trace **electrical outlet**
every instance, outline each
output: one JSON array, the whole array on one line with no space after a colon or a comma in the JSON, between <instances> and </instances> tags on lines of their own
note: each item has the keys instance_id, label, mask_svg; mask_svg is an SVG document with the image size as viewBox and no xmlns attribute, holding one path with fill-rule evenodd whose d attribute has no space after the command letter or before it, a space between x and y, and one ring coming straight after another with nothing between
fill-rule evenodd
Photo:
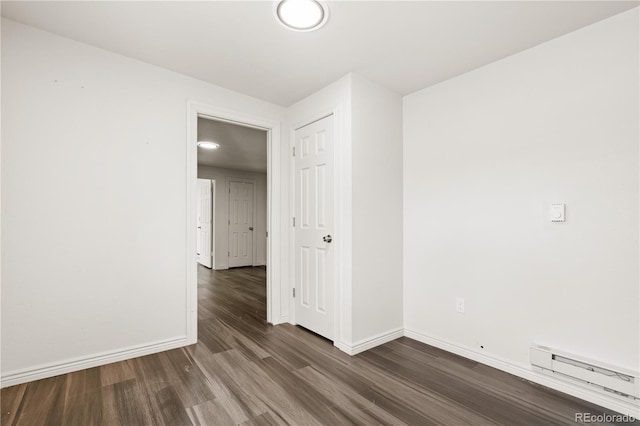
<instances>
[{"instance_id":1,"label":"electrical outlet","mask_svg":"<svg viewBox=\"0 0 640 426\"><path fill-rule=\"evenodd\" d=\"M465 311L464 299L460 298L457 298L456 301L456 311L459 313L464 313Z\"/></svg>"}]
</instances>

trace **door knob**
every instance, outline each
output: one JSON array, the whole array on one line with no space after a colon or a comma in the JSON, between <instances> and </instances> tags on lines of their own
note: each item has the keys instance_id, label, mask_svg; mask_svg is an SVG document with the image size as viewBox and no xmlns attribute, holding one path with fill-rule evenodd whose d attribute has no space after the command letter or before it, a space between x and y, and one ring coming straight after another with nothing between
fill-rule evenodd
<instances>
[{"instance_id":1,"label":"door knob","mask_svg":"<svg viewBox=\"0 0 640 426\"><path fill-rule=\"evenodd\" d=\"M252 231L255 229L253 227L249 227L249 230Z\"/></svg>"},{"instance_id":2,"label":"door knob","mask_svg":"<svg viewBox=\"0 0 640 426\"><path fill-rule=\"evenodd\" d=\"M197 229L201 229L201 226L198 226Z\"/></svg>"},{"instance_id":3,"label":"door knob","mask_svg":"<svg viewBox=\"0 0 640 426\"><path fill-rule=\"evenodd\" d=\"M332 241L332 236L330 235L328 235L323 237L323 241L327 243L331 243Z\"/></svg>"}]
</instances>

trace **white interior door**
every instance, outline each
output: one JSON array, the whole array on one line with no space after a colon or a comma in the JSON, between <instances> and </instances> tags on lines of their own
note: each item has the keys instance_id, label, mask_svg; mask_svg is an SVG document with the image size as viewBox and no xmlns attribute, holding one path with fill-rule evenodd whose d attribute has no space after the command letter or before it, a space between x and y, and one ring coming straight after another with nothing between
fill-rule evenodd
<instances>
[{"instance_id":1,"label":"white interior door","mask_svg":"<svg viewBox=\"0 0 640 426\"><path fill-rule=\"evenodd\" d=\"M212 268L212 209L213 205L212 200L212 181L207 179L198 179L198 192L197 196L198 208L198 212L197 225L198 229L197 236L197 258L199 263L208 268Z\"/></svg>"},{"instance_id":2,"label":"white interior door","mask_svg":"<svg viewBox=\"0 0 640 426\"><path fill-rule=\"evenodd\" d=\"M333 216L333 115L301 128L295 132L295 280L295 317L298 324L333 341L333 284L334 268L332 243Z\"/></svg>"},{"instance_id":3,"label":"white interior door","mask_svg":"<svg viewBox=\"0 0 640 426\"><path fill-rule=\"evenodd\" d=\"M253 265L253 222L254 210L253 206L254 188L253 183L238 182L230 181L229 184L229 267L249 266Z\"/></svg>"}]
</instances>

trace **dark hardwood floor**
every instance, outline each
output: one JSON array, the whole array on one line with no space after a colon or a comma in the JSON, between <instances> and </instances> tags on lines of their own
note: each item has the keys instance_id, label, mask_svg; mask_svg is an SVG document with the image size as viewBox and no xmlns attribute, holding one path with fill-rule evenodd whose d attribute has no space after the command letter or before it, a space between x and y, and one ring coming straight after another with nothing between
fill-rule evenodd
<instances>
[{"instance_id":1,"label":"dark hardwood floor","mask_svg":"<svg viewBox=\"0 0 640 426\"><path fill-rule=\"evenodd\" d=\"M477 363L406 338L401 338L351 358L333 347L332 343L292 325L269 326L265 321L265 268L246 268L223 271L213 271L199 267L199 343L192 346L3 389L1 424L6 425L256 425L348 425L352 424L375 425L575 425L574 414L584 412L600 414L608 411Z\"/></svg>"}]
</instances>

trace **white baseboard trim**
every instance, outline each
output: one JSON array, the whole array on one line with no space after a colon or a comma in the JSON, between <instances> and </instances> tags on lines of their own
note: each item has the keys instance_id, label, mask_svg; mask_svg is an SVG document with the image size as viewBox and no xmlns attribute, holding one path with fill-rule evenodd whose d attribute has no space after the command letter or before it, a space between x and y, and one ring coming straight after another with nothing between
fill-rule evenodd
<instances>
[{"instance_id":1,"label":"white baseboard trim","mask_svg":"<svg viewBox=\"0 0 640 426\"><path fill-rule=\"evenodd\" d=\"M272 325L276 325L280 324L289 323L289 316L287 315L285 316L281 316L279 320L276 320L276 322L273 322Z\"/></svg>"},{"instance_id":2,"label":"white baseboard trim","mask_svg":"<svg viewBox=\"0 0 640 426\"><path fill-rule=\"evenodd\" d=\"M188 345L188 341L186 337L167 340L139 346L136 346L112 352L105 352L85 357L72 359L61 362L47 364L3 374L0 378L0 388L2 388L73 372L142 356L174 349Z\"/></svg>"},{"instance_id":3,"label":"white baseboard trim","mask_svg":"<svg viewBox=\"0 0 640 426\"><path fill-rule=\"evenodd\" d=\"M333 345L352 356L396 339L404 336L404 328L398 328L361 340L350 345L341 342Z\"/></svg>"},{"instance_id":4,"label":"white baseboard trim","mask_svg":"<svg viewBox=\"0 0 640 426\"><path fill-rule=\"evenodd\" d=\"M404 336L481 363L533 382L587 401L634 418L640 418L640 404L636 404L613 395L609 396L594 390L581 386L577 383L572 383L533 371L530 367L514 363L505 359L479 352L471 348L458 345L409 329L404 329Z\"/></svg>"},{"instance_id":5,"label":"white baseboard trim","mask_svg":"<svg viewBox=\"0 0 640 426\"><path fill-rule=\"evenodd\" d=\"M334 346L343 352L344 352L350 355L354 355L351 352L351 346L344 342L338 342L334 341Z\"/></svg>"}]
</instances>

